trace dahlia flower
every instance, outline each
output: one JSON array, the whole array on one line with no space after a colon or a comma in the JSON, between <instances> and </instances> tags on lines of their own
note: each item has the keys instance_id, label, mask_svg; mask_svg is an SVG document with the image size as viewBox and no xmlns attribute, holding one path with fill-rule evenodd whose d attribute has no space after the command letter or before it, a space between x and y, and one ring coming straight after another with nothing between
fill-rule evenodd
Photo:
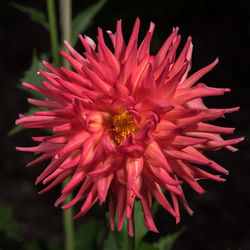
<instances>
[{"instance_id":1,"label":"dahlia flower","mask_svg":"<svg viewBox=\"0 0 250 250\"><path fill-rule=\"evenodd\" d=\"M201 97L222 95L231 89L209 87L203 83L195 83L218 63L218 59L189 76L193 45L189 36L184 47L176 59L176 54L181 38L178 34L178 28L174 28L156 55L150 55L150 42L155 26L152 22L144 39L138 47L138 37L140 20L136 19L128 44L124 42L120 19L117 23L116 32L107 31L113 45L113 50L109 49L105 43L102 29L98 28L97 44L87 36L78 35L86 51L82 55L73 49L66 40L65 44L71 55L62 50L61 55L70 62L75 71L63 67L57 68L46 62L42 63L51 72L38 71L46 80L40 86L23 83L24 87L43 94L46 98L42 100L28 99L28 103L49 109L45 111L38 111L30 116L20 115L16 122L26 128L41 128L52 129L53 135L32 138L40 145L32 147L17 147L18 150L33 152L41 155L26 166L31 166L48 159L52 160L36 180L36 183L50 184L40 192L42 194L59 184L66 178L71 177L55 204L56 207L65 200L68 195L77 189L73 200L62 206L63 210L69 208L85 198L80 211L74 218L82 217L98 200L100 205L105 202L108 196L111 229L114 230L114 222L116 209L118 214L118 231L122 228L125 216L128 218L129 234L133 236L133 205L136 198L141 201L144 218L144 224L149 230L158 232L151 213L152 197L176 219L176 223L180 222L179 201L190 215L192 211L186 201L182 188L183 181L200 194L206 191L196 182L201 179L209 179L223 182L225 179L206 170L214 170L223 174L228 174L227 170L204 155L204 151L225 148L231 151L238 150L231 145L240 142L243 138L224 140L220 134L233 134L234 128L216 126L205 122L222 117L227 113L238 111L239 107L224 109L206 108ZM206 169L198 167L206 164Z\"/></svg>"}]
</instances>

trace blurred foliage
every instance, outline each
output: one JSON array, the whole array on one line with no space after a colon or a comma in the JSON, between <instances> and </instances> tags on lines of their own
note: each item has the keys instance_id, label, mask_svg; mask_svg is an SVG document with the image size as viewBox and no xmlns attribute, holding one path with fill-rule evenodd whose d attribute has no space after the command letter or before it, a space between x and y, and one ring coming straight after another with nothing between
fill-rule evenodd
<instances>
[{"instance_id":1,"label":"blurred foliage","mask_svg":"<svg viewBox=\"0 0 250 250\"><path fill-rule=\"evenodd\" d=\"M136 201L134 205L134 222L135 240L135 248L136 250L140 248L139 247L141 241L146 234L147 234L148 230L144 225L144 216L142 212L142 207L140 202Z\"/></svg>"},{"instance_id":2,"label":"blurred foliage","mask_svg":"<svg viewBox=\"0 0 250 250\"><path fill-rule=\"evenodd\" d=\"M30 19L35 22L41 25L48 30L49 29L49 25L46 19L46 17L44 13L34 8L27 6L22 5L18 3L12 2L10 2L10 5L14 7L24 13L28 15L29 15Z\"/></svg>"},{"instance_id":3,"label":"blurred foliage","mask_svg":"<svg viewBox=\"0 0 250 250\"><path fill-rule=\"evenodd\" d=\"M157 250L159 249L150 244L146 242L142 241L138 249L139 250Z\"/></svg>"},{"instance_id":4,"label":"blurred foliage","mask_svg":"<svg viewBox=\"0 0 250 250\"><path fill-rule=\"evenodd\" d=\"M160 240L159 241L154 243L153 246L157 248L159 250L171 250L175 242L183 233L186 229L186 227L182 227L182 229L172 234L170 234L164 237L160 238Z\"/></svg>"},{"instance_id":5,"label":"blurred foliage","mask_svg":"<svg viewBox=\"0 0 250 250\"><path fill-rule=\"evenodd\" d=\"M5 204L1 203L0 204L0 232L4 233L6 236L8 238L16 240L20 240L20 237L18 233L18 227L15 221L12 216L12 214L10 210Z\"/></svg>"},{"instance_id":6,"label":"blurred foliage","mask_svg":"<svg viewBox=\"0 0 250 250\"><path fill-rule=\"evenodd\" d=\"M30 68L26 71L24 72L24 76L20 79L20 83L19 82L17 86L17 87L30 93L32 98L37 99L44 99L44 96L41 94L32 90L25 88L20 84L21 82L25 82L36 85L42 85L42 82L44 79L41 75L37 73L38 69L44 70L45 72L46 68L43 66L42 62L43 60L47 60L47 55L43 54L39 59L36 53L36 50L33 50L33 54ZM29 116L33 114L35 112L41 110L46 110L45 108L39 107L38 107L31 105L28 111L24 113L25 116ZM8 132L8 136L12 136L23 130L22 126L21 125L17 125Z\"/></svg>"},{"instance_id":7,"label":"blurred foliage","mask_svg":"<svg viewBox=\"0 0 250 250\"><path fill-rule=\"evenodd\" d=\"M75 250L92 249L101 249L103 236L104 238L105 229L104 225L99 221L95 219L92 219L85 223L76 230L75 237Z\"/></svg>"},{"instance_id":8,"label":"blurred foliage","mask_svg":"<svg viewBox=\"0 0 250 250\"><path fill-rule=\"evenodd\" d=\"M114 249L115 250L127 250L128 248L128 225L126 217L124 220L122 229L120 231L114 230L116 231L109 231L108 236L106 240L104 240L104 250ZM118 222L118 216L116 212L115 223L115 228L117 228ZM108 221L110 221L110 217L109 213L105 214L107 215Z\"/></svg>"},{"instance_id":9,"label":"blurred foliage","mask_svg":"<svg viewBox=\"0 0 250 250\"><path fill-rule=\"evenodd\" d=\"M96 219L92 218L76 230L75 235L75 250L83 250L81 249L92 250L100 249L107 250L128 250L128 228L127 219L124 220L122 231L109 231L107 235L105 226L101 222ZM24 250L62 250L61 248L53 244L52 244L38 240L32 240L31 242L25 243L21 238L18 231L18 226L9 208L4 204L0 202L0 249L3 250L7 249ZM142 240L148 231L143 225L141 206L139 201L135 201L134 208L134 216L135 234L139 234L134 239L137 243L135 250L171 250L175 241L176 241L185 230L184 226L180 231L162 238L157 242L151 244ZM117 228L117 215L116 217L115 223Z\"/></svg>"},{"instance_id":10,"label":"blurred foliage","mask_svg":"<svg viewBox=\"0 0 250 250\"><path fill-rule=\"evenodd\" d=\"M159 239L160 240L151 244L142 240L149 230L144 227L144 216L142 212L142 209L140 201L135 200L134 205L134 236L135 250L171 250L176 240L182 235L186 228L184 227L180 230L173 234L168 235ZM126 217L121 231L110 231L107 237L104 241L104 246L103 250L128 250L128 225ZM118 220L116 213L115 223L115 227L117 228ZM107 214L108 221L110 217L108 213Z\"/></svg>"},{"instance_id":11,"label":"blurred foliage","mask_svg":"<svg viewBox=\"0 0 250 250\"><path fill-rule=\"evenodd\" d=\"M26 82L34 85L38 85L41 86L44 79L38 72L38 70L40 70L47 71L47 70L43 64L43 60L47 61L48 60L48 56L46 54L42 54L39 58L38 55L37 57L36 50L33 50L33 53L30 67L26 72L25 70L24 75L20 80L20 82L17 86L23 90L27 91L31 94L32 98L37 99L43 99L44 97L44 95L29 89L23 87L20 83Z\"/></svg>"}]
</instances>

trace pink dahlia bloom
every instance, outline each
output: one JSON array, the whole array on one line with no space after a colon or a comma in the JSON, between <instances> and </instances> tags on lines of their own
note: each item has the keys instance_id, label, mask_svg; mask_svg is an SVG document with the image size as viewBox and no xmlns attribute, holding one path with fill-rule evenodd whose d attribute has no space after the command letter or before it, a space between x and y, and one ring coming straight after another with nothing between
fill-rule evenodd
<instances>
[{"instance_id":1,"label":"pink dahlia bloom","mask_svg":"<svg viewBox=\"0 0 250 250\"><path fill-rule=\"evenodd\" d=\"M23 124L23 128L43 128L52 129L53 135L32 138L40 145L32 147L17 147L18 150L34 152L41 155L26 166L30 166L48 159L52 160L37 179L36 183L50 184L39 193L44 193L62 182L66 177L72 177L55 203L57 207L69 194L78 189L74 199L63 206L65 210L85 198L80 211L74 218L82 217L96 202L104 203L108 195L111 229L114 230L114 220L117 209L118 215L118 230L121 230L126 215L129 222L129 234L133 236L133 205L136 197L141 201L144 217L145 226L150 230L157 232L151 213L152 197L172 215L176 218L176 222L180 222L179 201L191 215L192 211L186 201L181 185L185 182L201 195L206 191L196 182L201 179L209 179L217 181L226 180L202 169L198 165L206 165L208 170L212 169L224 174L228 174L227 170L205 156L203 152L207 150L217 150L224 147L231 151L237 151L231 145L240 142L243 138L224 140L220 134L232 134L235 129L216 126L205 122L222 117L227 113L238 111L239 107L226 109L208 109L202 101L202 97L220 95L231 90L227 88L213 88L197 82L218 63L218 59L188 77L191 66L192 46L191 36L187 40L185 46L176 59L176 52L181 39L176 27L155 56L150 55L150 42L155 26L152 22L144 39L138 47L139 18L137 19L127 45L125 44L122 33L121 20L117 21L116 33L107 32L113 44L113 51L109 49L105 43L102 30L98 28L97 45L90 37L78 35L86 51L82 55L73 49L66 40L65 44L72 55L62 51L61 55L71 63L75 71L62 67L58 69L46 62L42 62L51 72L38 71L46 80L39 86L23 83L24 87L38 92L47 97L43 100L28 99L29 103L38 106L48 108L48 111L39 111L28 117L21 115L15 124ZM162 189L166 190L167 199Z\"/></svg>"}]
</instances>

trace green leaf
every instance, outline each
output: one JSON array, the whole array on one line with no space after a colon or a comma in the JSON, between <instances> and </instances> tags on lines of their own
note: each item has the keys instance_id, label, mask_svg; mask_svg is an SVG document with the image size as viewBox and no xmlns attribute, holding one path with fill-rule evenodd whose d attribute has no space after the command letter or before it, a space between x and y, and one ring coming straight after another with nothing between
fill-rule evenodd
<instances>
[{"instance_id":1,"label":"green leaf","mask_svg":"<svg viewBox=\"0 0 250 250\"><path fill-rule=\"evenodd\" d=\"M23 130L22 125L17 125L11 129L8 133L7 136L10 137L18 133Z\"/></svg>"},{"instance_id":2,"label":"green leaf","mask_svg":"<svg viewBox=\"0 0 250 250\"><path fill-rule=\"evenodd\" d=\"M48 22L47 23L46 17L44 13L38 10L31 7L22 5L14 2L10 2L10 5L24 13L28 15L29 15L30 19L35 22L41 25L47 29L48 31L49 27Z\"/></svg>"},{"instance_id":3,"label":"green leaf","mask_svg":"<svg viewBox=\"0 0 250 250\"><path fill-rule=\"evenodd\" d=\"M33 241L29 243L25 246L25 250L42 250L42 248L39 243L40 242L33 240L35 241Z\"/></svg>"},{"instance_id":4,"label":"green leaf","mask_svg":"<svg viewBox=\"0 0 250 250\"><path fill-rule=\"evenodd\" d=\"M186 229L186 227L182 227L180 230L172 234L166 235L168 236L162 237L157 243L156 241L153 245L159 249L160 250L171 250L173 245L174 245L175 241L181 236Z\"/></svg>"},{"instance_id":5,"label":"green leaf","mask_svg":"<svg viewBox=\"0 0 250 250\"><path fill-rule=\"evenodd\" d=\"M16 221L14 219L10 210L5 204L1 203L0 204L0 231L4 233L7 237L18 241L20 240L20 236L19 236L17 228L18 228L17 225Z\"/></svg>"},{"instance_id":6,"label":"green leaf","mask_svg":"<svg viewBox=\"0 0 250 250\"><path fill-rule=\"evenodd\" d=\"M85 32L87 29L92 23L93 18L98 14L104 5L107 1L108 0L101 0L96 3L92 5L91 6L80 13L73 19L72 24L72 35L71 46L74 47L78 39L78 35Z\"/></svg>"},{"instance_id":7,"label":"green leaf","mask_svg":"<svg viewBox=\"0 0 250 250\"><path fill-rule=\"evenodd\" d=\"M117 245L115 237L114 232L110 231L108 235L108 237L104 242L104 246L103 250L119 250L118 246Z\"/></svg>"},{"instance_id":8,"label":"green leaf","mask_svg":"<svg viewBox=\"0 0 250 250\"><path fill-rule=\"evenodd\" d=\"M117 245L120 250L127 250L128 248L128 225L127 220L125 217L123 224L122 230L120 231L114 231L114 233ZM118 217L116 214L116 229L117 227L118 221Z\"/></svg>"},{"instance_id":9,"label":"green leaf","mask_svg":"<svg viewBox=\"0 0 250 250\"><path fill-rule=\"evenodd\" d=\"M41 84L44 79L40 74L36 74L39 69L46 71L46 68L42 65L42 60L47 60L47 55L45 55L45 54L41 56L41 59L37 57L36 52L34 49L33 52L32 61L30 67L26 72L25 70L24 75L20 80L20 82L25 82L36 85L41 85ZM33 98L36 99L44 99L44 96L41 94L32 90L25 88L19 83L17 87L30 93ZM23 115L29 116L33 114L36 111L46 110L46 108L38 107L34 106L30 106L30 109ZM22 125L17 125L19 126L16 126L8 132L7 136L13 136L13 135L18 133L23 130Z\"/></svg>"},{"instance_id":10,"label":"green leaf","mask_svg":"<svg viewBox=\"0 0 250 250\"><path fill-rule=\"evenodd\" d=\"M27 250L62 250L62 249L53 244L47 244L46 242L42 242L37 240L33 240L33 241L27 244L26 244L24 249Z\"/></svg>"},{"instance_id":11,"label":"green leaf","mask_svg":"<svg viewBox=\"0 0 250 250\"><path fill-rule=\"evenodd\" d=\"M139 201L135 201L134 206L134 222L135 240L135 249L137 250L143 237L147 234L148 230L144 225L144 217L143 215L141 203Z\"/></svg>"},{"instance_id":12,"label":"green leaf","mask_svg":"<svg viewBox=\"0 0 250 250\"><path fill-rule=\"evenodd\" d=\"M122 227L121 231L114 231L113 233L111 230L109 234L113 234L113 236L108 235L110 236L107 237L114 237L116 243L115 246L120 250L127 250L128 248L128 226L127 219L125 218L123 223L123 227ZM118 221L118 215L116 212L115 223L115 227L117 230ZM110 215L111 214L107 213L106 214L108 220L109 222L110 216ZM106 249L108 250L108 248Z\"/></svg>"},{"instance_id":13,"label":"green leaf","mask_svg":"<svg viewBox=\"0 0 250 250\"><path fill-rule=\"evenodd\" d=\"M102 238L104 233L104 226L98 221L94 219L92 219L77 229L75 235L75 250L80 250L84 249L88 250L95 249L99 249L98 244L99 243L100 244Z\"/></svg>"},{"instance_id":14,"label":"green leaf","mask_svg":"<svg viewBox=\"0 0 250 250\"><path fill-rule=\"evenodd\" d=\"M36 85L41 85L41 84L44 79L40 74L37 74L38 70L40 69L46 71L46 69L43 65L42 62L43 60L47 60L47 55L42 55L41 58L38 58L34 49L31 63L30 68L26 71L24 72L24 76L20 80L21 84L23 82L25 82ZM25 88L19 83L18 86L20 88L31 93L32 97L36 99L44 99L44 96L41 94L32 90Z\"/></svg>"},{"instance_id":15,"label":"green leaf","mask_svg":"<svg viewBox=\"0 0 250 250\"><path fill-rule=\"evenodd\" d=\"M61 250L63 249L53 244L46 244L46 246L47 248L45 249L50 250Z\"/></svg>"},{"instance_id":16,"label":"green leaf","mask_svg":"<svg viewBox=\"0 0 250 250\"><path fill-rule=\"evenodd\" d=\"M159 249L150 244L146 242L142 241L138 249L139 250L157 250Z\"/></svg>"}]
</instances>

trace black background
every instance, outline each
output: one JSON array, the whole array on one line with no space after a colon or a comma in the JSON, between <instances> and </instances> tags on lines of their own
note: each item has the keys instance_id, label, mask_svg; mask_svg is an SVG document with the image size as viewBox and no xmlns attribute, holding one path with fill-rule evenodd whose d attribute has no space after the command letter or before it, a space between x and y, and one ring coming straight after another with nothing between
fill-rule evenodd
<instances>
[{"instance_id":1,"label":"black background","mask_svg":"<svg viewBox=\"0 0 250 250\"><path fill-rule=\"evenodd\" d=\"M187 1L183 0L163 1L158 0L150 1L110 1L106 4L101 13L97 15L93 24L86 33L95 40L97 33L97 26L114 31L116 20L122 18L125 39L129 37L134 21L137 16L141 18L141 24L140 37L144 36L151 20L156 26L151 49L153 54L157 50L171 31L173 26L179 26L182 37L181 48L189 35L193 38L194 47L192 72L211 63L218 55L220 62L214 70L201 80L212 87L229 87L233 91L221 97L211 97L206 99L206 103L211 107L227 107L242 106L239 112L227 115L225 119L217 120L215 124L226 126L237 127L235 136L246 136L245 141L238 145L239 152L233 153L223 150L208 154L231 172L225 183L217 183L210 181L200 182L208 192L201 196L191 191L189 187L183 186L190 205L195 212L192 217L188 216L182 208L181 224L176 226L173 218L160 208L155 220L161 234L149 233L148 240L154 240L165 234L174 232L186 225L187 229L183 236L179 239L174 248L176 250L186 249L191 250L246 250L250 249L250 206L249 191L250 185L248 128L250 119L249 112L249 87L250 27L249 8L244 1ZM16 87L24 71L28 69L31 62L33 48L37 48L38 54L50 50L49 36L45 29L39 25L34 23L24 14L11 7L8 1L1 1L0 18L0 60L1 130L0 199L11 207L15 217L21 226L21 232L26 242L36 239L46 240L55 243L62 244L61 210L53 207L53 203L59 195L60 190L56 189L40 197L37 192L42 186L34 187L34 179L42 170L44 166L38 166L28 169L23 166L33 159L32 154L24 153L15 151L15 146L27 146L31 144L30 136L41 135L36 131L25 131L11 138L6 137L7 132L12 128L18 113L26 112L28 108L26 100L27 94ZM95 206L85 217L78 220L77 225L81 224L92 216L98 217L105 223L105 208ZM41 0L20 0L16 2L46 11L46 2ZM85 0L83 1L73 1L73 16L95 1Z\"/></svg>"}]
</instances>

